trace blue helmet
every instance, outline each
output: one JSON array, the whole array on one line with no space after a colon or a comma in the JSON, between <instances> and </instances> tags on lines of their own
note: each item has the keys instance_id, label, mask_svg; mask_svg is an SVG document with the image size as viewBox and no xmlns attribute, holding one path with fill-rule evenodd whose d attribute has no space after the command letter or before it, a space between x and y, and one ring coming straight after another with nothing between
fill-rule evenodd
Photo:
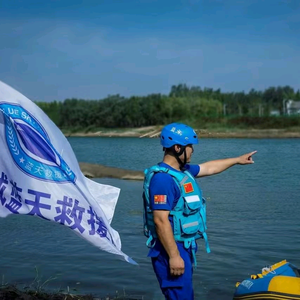
<instances>
[{"instance_id":1,"label":"blue helmet","mask_svg":"<svg viewBox=\"0 0 300 300\"><path fill-rule=\"evenodd\" d=\"M166 125L162 130L160 137L160 141L161 145L165 148L169 148L177 144L177 145L186 146L190 144L198 144L198 138L196 133L192 128L187 125L179 123L173 123Z\"/></svg>"}]
</instances>

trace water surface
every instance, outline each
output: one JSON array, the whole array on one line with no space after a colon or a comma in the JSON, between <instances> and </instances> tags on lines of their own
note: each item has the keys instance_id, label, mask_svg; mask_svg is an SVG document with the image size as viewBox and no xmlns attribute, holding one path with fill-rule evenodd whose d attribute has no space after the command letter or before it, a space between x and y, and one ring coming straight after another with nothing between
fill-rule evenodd
<instances>
[{"instance_id":1,"label":"water surface","mask_svg":"<svg viewBox=\"0 0 300 300\"><path fill-rule=\"evenodd\" d=\"M260 271L262 267L286 259L300 267L299 213L300 209L299 164L300 143L298 139L201 139L192 158L192 163L201 163L209 160L236 156L258 149L253 165L232 167L222 174L204 178L198 180L208 201L208 234L212 253L206 254L201 240L198 255L198 267L194 273L195 299L232 299L236 282ZM112 225L120 233L124 252L138 262L139 266L134 266L120 260L88 243L66 227L30 216L11 216L0 220L0 237L1 253L0 262L2 283L10 283L17 282L24 286L32 283L38 270L37 280L41 284L52 277L57 278L47 284L48 288L56 290L68 288L75 293L92 293L99 296L112 295L116 293L134 295L139 299L158 300L163 299L149 260L142 230L142 182L103 178L96 181L122 188ZM163 154L158 139L118 138L68 138L79 161L135 170L142 170L160 161Z\"/></svg>"}]
</instances>

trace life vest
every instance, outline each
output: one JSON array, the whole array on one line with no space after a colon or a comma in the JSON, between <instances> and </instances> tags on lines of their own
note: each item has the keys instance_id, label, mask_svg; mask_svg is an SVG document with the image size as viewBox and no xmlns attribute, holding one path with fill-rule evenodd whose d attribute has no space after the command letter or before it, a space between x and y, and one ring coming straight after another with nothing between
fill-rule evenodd
<instances>
[{"instance_id":1,"label":"life vest","mask_svg":"<svg viewBox=\"0 0 300 300\"><path fill-rule=\"evenodd\" d=\"M148 247L153 246L157 237L153 216L153 212L150 206L150 201L149 188L151 180L154 174L160 172L164 172L172 176L176 183L181 193L181 195L175 207L170 211L170 215L173 219L173 232L175 241L183 242L186 249L192 247L193 256L195 252L196 245L195 240L202 238L205 240L207 254L210 252L206 230L206 201L202 196L202 192L196 182L194 177L187 171L181 172L177 172L157 165L145 170L145 177L143 189L144 211L144 235L149 238L146 243ZM196 266L196 261L194 256L194 262Z\"/></svg>"}]
</instances>

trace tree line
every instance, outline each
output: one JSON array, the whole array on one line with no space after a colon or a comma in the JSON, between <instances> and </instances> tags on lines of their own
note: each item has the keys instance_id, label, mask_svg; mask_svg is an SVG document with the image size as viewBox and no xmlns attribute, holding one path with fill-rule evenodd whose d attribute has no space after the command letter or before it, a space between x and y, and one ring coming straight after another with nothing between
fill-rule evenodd
<instances>
[{"instance_id":1,"label":"tree line","mask_svg":"<svg viewBox=\"0 0 300 300\"><path fill-rule=\"evenodd\" d=\"M67 99L62 102L54 101L49 103L45 102L36 102L59 128L92 130L96 128L123 128L161 125L176 121L180 121L203 127L208 124L219 124L236 126L269 127L300 126L300 116L284 117L284 100L289 99L300 101L300 91L288 86L271 87L263 91L251 89L248 93L240 92L223 93L220 89L203 88L195 86L189 87L185 84L173 85L168 95L152 94L145 96L133 96L128 98L118 95L110 95L100 100ZM283 117L271 117L272 111Z\"/></svg>"}]
</instances>

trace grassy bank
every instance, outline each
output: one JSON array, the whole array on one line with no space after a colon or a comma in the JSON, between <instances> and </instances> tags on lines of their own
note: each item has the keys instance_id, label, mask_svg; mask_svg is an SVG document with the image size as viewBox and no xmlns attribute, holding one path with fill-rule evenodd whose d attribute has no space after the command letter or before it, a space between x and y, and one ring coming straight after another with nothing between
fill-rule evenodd
<instances>
[{"instance_id":1,"label":"grassy bank","mask_svg":"<svg viewBox=\"0 0 300 300\"><path fill-rule=\"evenodd\" d=\"M6 286L0 288L0 299L11 300L72 300L92 300L97 299L90 295L76 295L60 293L55 293L39 291L31 290L23 290L13 286ZM96 298L100 300L101 298ZM107 298L110 299L114 299L112 298ZM106 300L106 298L102 298L105 299Z\"/></svg>"},{"instance_id":2,"label":"grassy bank","mask_svg":"<svg viewBox=\"0 0 300 300\"><path fill-rule=\"evenodd\" d=\"M68 292L52 292L43 290L29 289L23 288L25 289L18 288L15 286L9 286L5 285L0 287L0 299L7 300L141 300L144 298L140 296L134 296L123 294L125 295L118 295L118 291L114 296L107 295L103 297L92 295L80 295Z\"/></svg>"},{"instance_id":3,"label":"grassy bank","mask_svg":"<svg viewBox=\"0 0 300 300\"><path fill-rule=\"evenodd\" d=\"M58 279L58 275L52 276L45 280L39 272L39 270L36 266L35 268L36 275L32 282L28 283L16 283L10 284L5 280L5 276L2 274L2 283L0 283L0 299L9 300L78 300L141 300L144 298L142 296L138 296L130 295L123 289L120 293L116 291L112 294L108 294L107 291L103 291L102 288L97 291L97 295L80 293L78 286L76 285L81 283L77 282L75 287L66 286L66 288L61 288L61 285ZM55 281L58 288L49 288L49 283Z\"/></svg>"}]
</instances>

